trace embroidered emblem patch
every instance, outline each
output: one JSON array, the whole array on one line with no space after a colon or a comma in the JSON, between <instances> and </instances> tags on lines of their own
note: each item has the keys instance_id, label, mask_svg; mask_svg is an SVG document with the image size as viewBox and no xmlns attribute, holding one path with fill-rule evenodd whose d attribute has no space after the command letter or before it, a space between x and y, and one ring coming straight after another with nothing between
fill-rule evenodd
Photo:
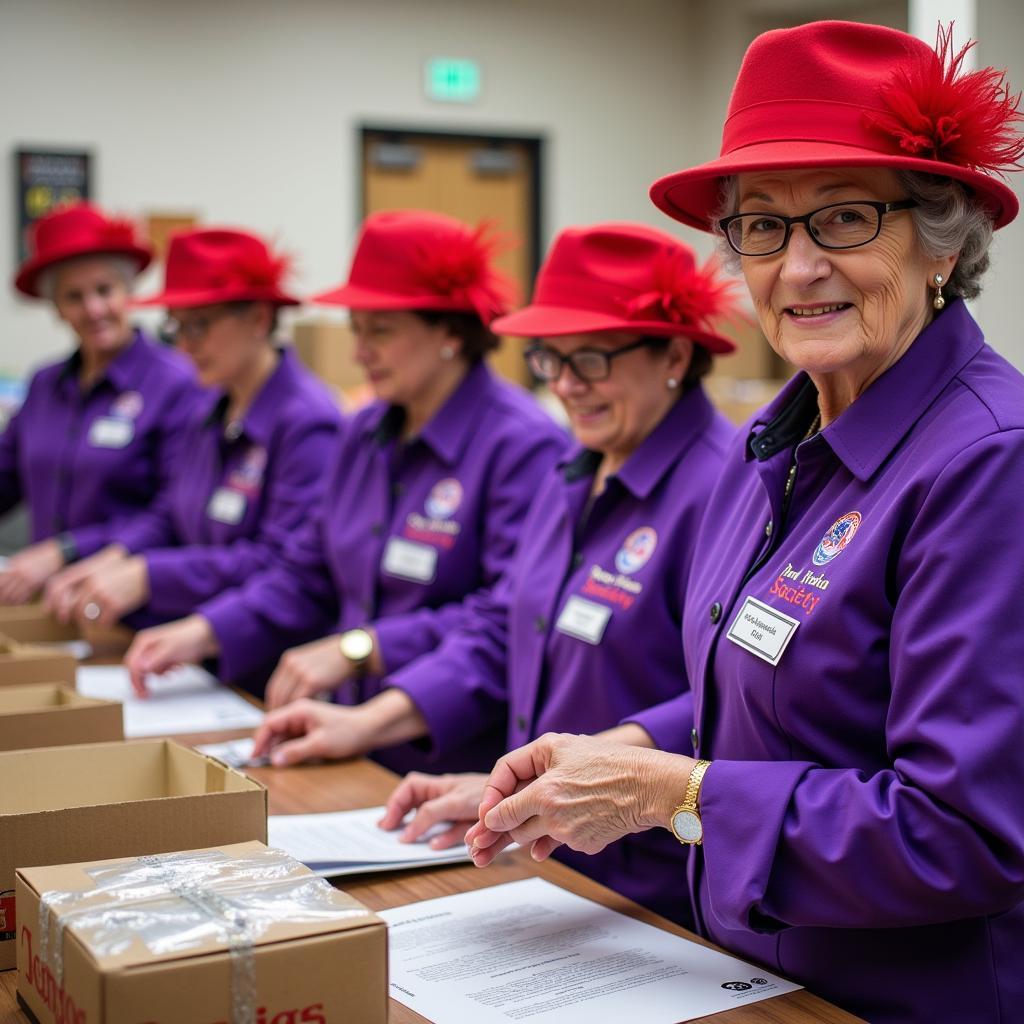
<instances>
[{"instance_id":1,"label":"embroidered emblem patch","mask_svg":"<svg viewBox=\"0 0 1024 1024\"><path fill-rule=\"evenodd\" d=\"M814 564L820 566L828 563L844 550L853 538L861 523L862 518L859 512L854 511L846 514L840 518L826 531L813 555L812 560Z\"/></svg>"}]
</instances>

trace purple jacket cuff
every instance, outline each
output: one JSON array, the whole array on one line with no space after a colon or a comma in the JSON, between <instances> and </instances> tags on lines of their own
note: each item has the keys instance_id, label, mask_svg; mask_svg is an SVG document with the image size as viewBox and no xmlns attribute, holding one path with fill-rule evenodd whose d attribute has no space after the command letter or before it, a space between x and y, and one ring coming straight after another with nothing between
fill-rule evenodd
<instances>
[{"instance_id":1,"label":"purple jacket cuff","mask_svg":"<svg viewBox=\"0 0 1024 1024\"><path fill-rule=\"evenodd\" d=\"M457 626L463 617L461 605L455 604L433 609L420 609L415 611L383 618L370 623L376 632L378 649L386 673L395 672L422 656L431 652L443 640L446 633Z\"/></svg>"},{"instance_id":2,"label":"purple jacket cuff","mask_svg":"<svg viewBox=\"0 0 1024 1024\"><path fill-rule=\"evenodd\" d=\"M98 523L77 528L73 530L67 531L73 540L80 560L97 552L112 541L110 524Z\"/></svg>"},{"instance_id":3,"label":"purple jacket cuff","mask_svg":"<svg viewBox=\"0 0 1024 1024\"><path fill-rule=\"evenodd\" d=\"M222 592L196 609L210 624L219 644L219 674L222 680L227 681L242 678L269 662L276 652L272 645L267 644L265 634L258 619L245 606L240 590L234 588Z\"/></svg>"},{"instance_id":4,"label":"purple jacket cuff","mask_svg":"<svg viewBox=\"0 0 1024 1024\"><path fill-rule=\"evenodd\" d=\"M691 751L691 731L693 727L693 694L688 690L675 697L636 713L622 720L619 725L634 723L645 729L652 738L657 748L665 751L689 755Z\"/></svg>"}]
</instances>

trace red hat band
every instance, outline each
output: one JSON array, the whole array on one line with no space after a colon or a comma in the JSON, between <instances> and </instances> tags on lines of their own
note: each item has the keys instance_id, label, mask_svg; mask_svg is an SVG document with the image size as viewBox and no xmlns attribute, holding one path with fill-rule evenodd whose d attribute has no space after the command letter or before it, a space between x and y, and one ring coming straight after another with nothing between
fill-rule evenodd
<instances>
[{"instance_id":1,"label":"red hat band","mask_svg":"<svg viewBox=\"0 0 1024 1024\"><path fill-rule=\"evenodd\" d=\"M936 49L905 33L875 25L840 22L818 22L759 35L747 50L732 94L718 160L664 177L652 185L651 196L657 206L679 221L707 230L719 202L720 178L744 172L852 166L902 169L949 177L966 185L987 205L997 228L1011 222L1018 209L1018 199L1001 177L1020 168L1024 145L1020 130L1019 96L1010 93L1002 72L991 68L968 72L963 67L970 43L954 53L951 28L939 30Z\"/></svg>"},{"instance_id":2,"label":"red hat band","mask_svg":"<svg viewBox=\"0 0 1024 1024\"><path fill-rule=\"evenodd\" d=\"M152 254L150 248L137 238L135 226L130 220L111 217L94 205L83 202L57 209L33 224L29 234L30 255L17 272L14 285L24 294L39 298L38 278L43 271L61 262L82 257L96 255L124 256L133 262L138 273L149 264Z\"/></svg>"},{"instance_id":3,"label":"red hat band","mask_svg":"<svg viewBox=\"0 0 1024 1024\"><path fill-rule=\"evenodd\" d=\"M199 229L173 235L168 251L164 289L157 295L141 301L137 304L185 308L234 301L263 301L279 306L299 304L281 288L291 266L288 256L273 253L263 240L251 233L233 229Z\"/></svg>"}]
</instances>

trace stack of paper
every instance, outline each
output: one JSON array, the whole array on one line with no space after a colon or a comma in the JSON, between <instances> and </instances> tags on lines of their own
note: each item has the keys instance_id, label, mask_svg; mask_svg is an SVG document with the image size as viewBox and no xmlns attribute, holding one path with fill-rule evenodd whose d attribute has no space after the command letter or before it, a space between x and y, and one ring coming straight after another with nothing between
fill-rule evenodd
<instances>
[{"instance_id":1,"label":"stack of paper","mask_svg":"<svg viewBox=\"0 0 1024 1024\"><path fill-rule=\"evenodd\" d=\"M128 670L122 666L84 666L77 669L77 689L86 696L121 702L123 707L125 737L130 738L251 728L258 726L263 716L259 709L217 681L212 675L197 666L184 666L160 676L150 676L147 680L148 697L138 698L131 687Z\"/></svg>"},{"instance_id":2,"label":"stack of paper","mask_svg":"<svg viewBox=\"0 0 1024 1024\"><path fill-rule=\"evenodd\" d=\"M380 829L376 823L384 816L384 806L353 811L268 817L268 845L284 850L322 877L434 866L469 861L468 850L464 844L440 851L429 847L429 839L446 829L447 825L437 825L418 842L410 844L399 842L401 828L391 833Z\"/></svg>"}]
</instances>

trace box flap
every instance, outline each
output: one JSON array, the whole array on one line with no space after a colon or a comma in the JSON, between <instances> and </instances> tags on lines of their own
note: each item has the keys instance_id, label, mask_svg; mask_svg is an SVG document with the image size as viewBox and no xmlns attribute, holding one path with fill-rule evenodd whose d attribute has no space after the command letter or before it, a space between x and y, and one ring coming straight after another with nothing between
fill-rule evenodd
<instances>
[{"instance_id":1,"label":"box flap","mask_svg":"<svg viewBox=\"0 0 1024 1024\"><path fill-rule=\"evenodd\" d=\"M73 708L103 706L111 706L116 703L85 696L61 683L35 683L0 688L0 715L12 715L28 711L37 712Z\"/></svg>"},{"instance_id":2,"label":"box flap","mask_svg":"<svg viewBox=\"0 0 1024 1024\"><path fill-rule=\"evenodd\" d=\"M101 970L108 971L228 951L240 956L255 947L328 933L384 924L382 920L352 897L335 888L284 853L256 841L181 853L69 865L18 869L17 875L41 900L40 917L49 921L51 942L62 933L72 935Z\"/></svg>"}]
</instances>

